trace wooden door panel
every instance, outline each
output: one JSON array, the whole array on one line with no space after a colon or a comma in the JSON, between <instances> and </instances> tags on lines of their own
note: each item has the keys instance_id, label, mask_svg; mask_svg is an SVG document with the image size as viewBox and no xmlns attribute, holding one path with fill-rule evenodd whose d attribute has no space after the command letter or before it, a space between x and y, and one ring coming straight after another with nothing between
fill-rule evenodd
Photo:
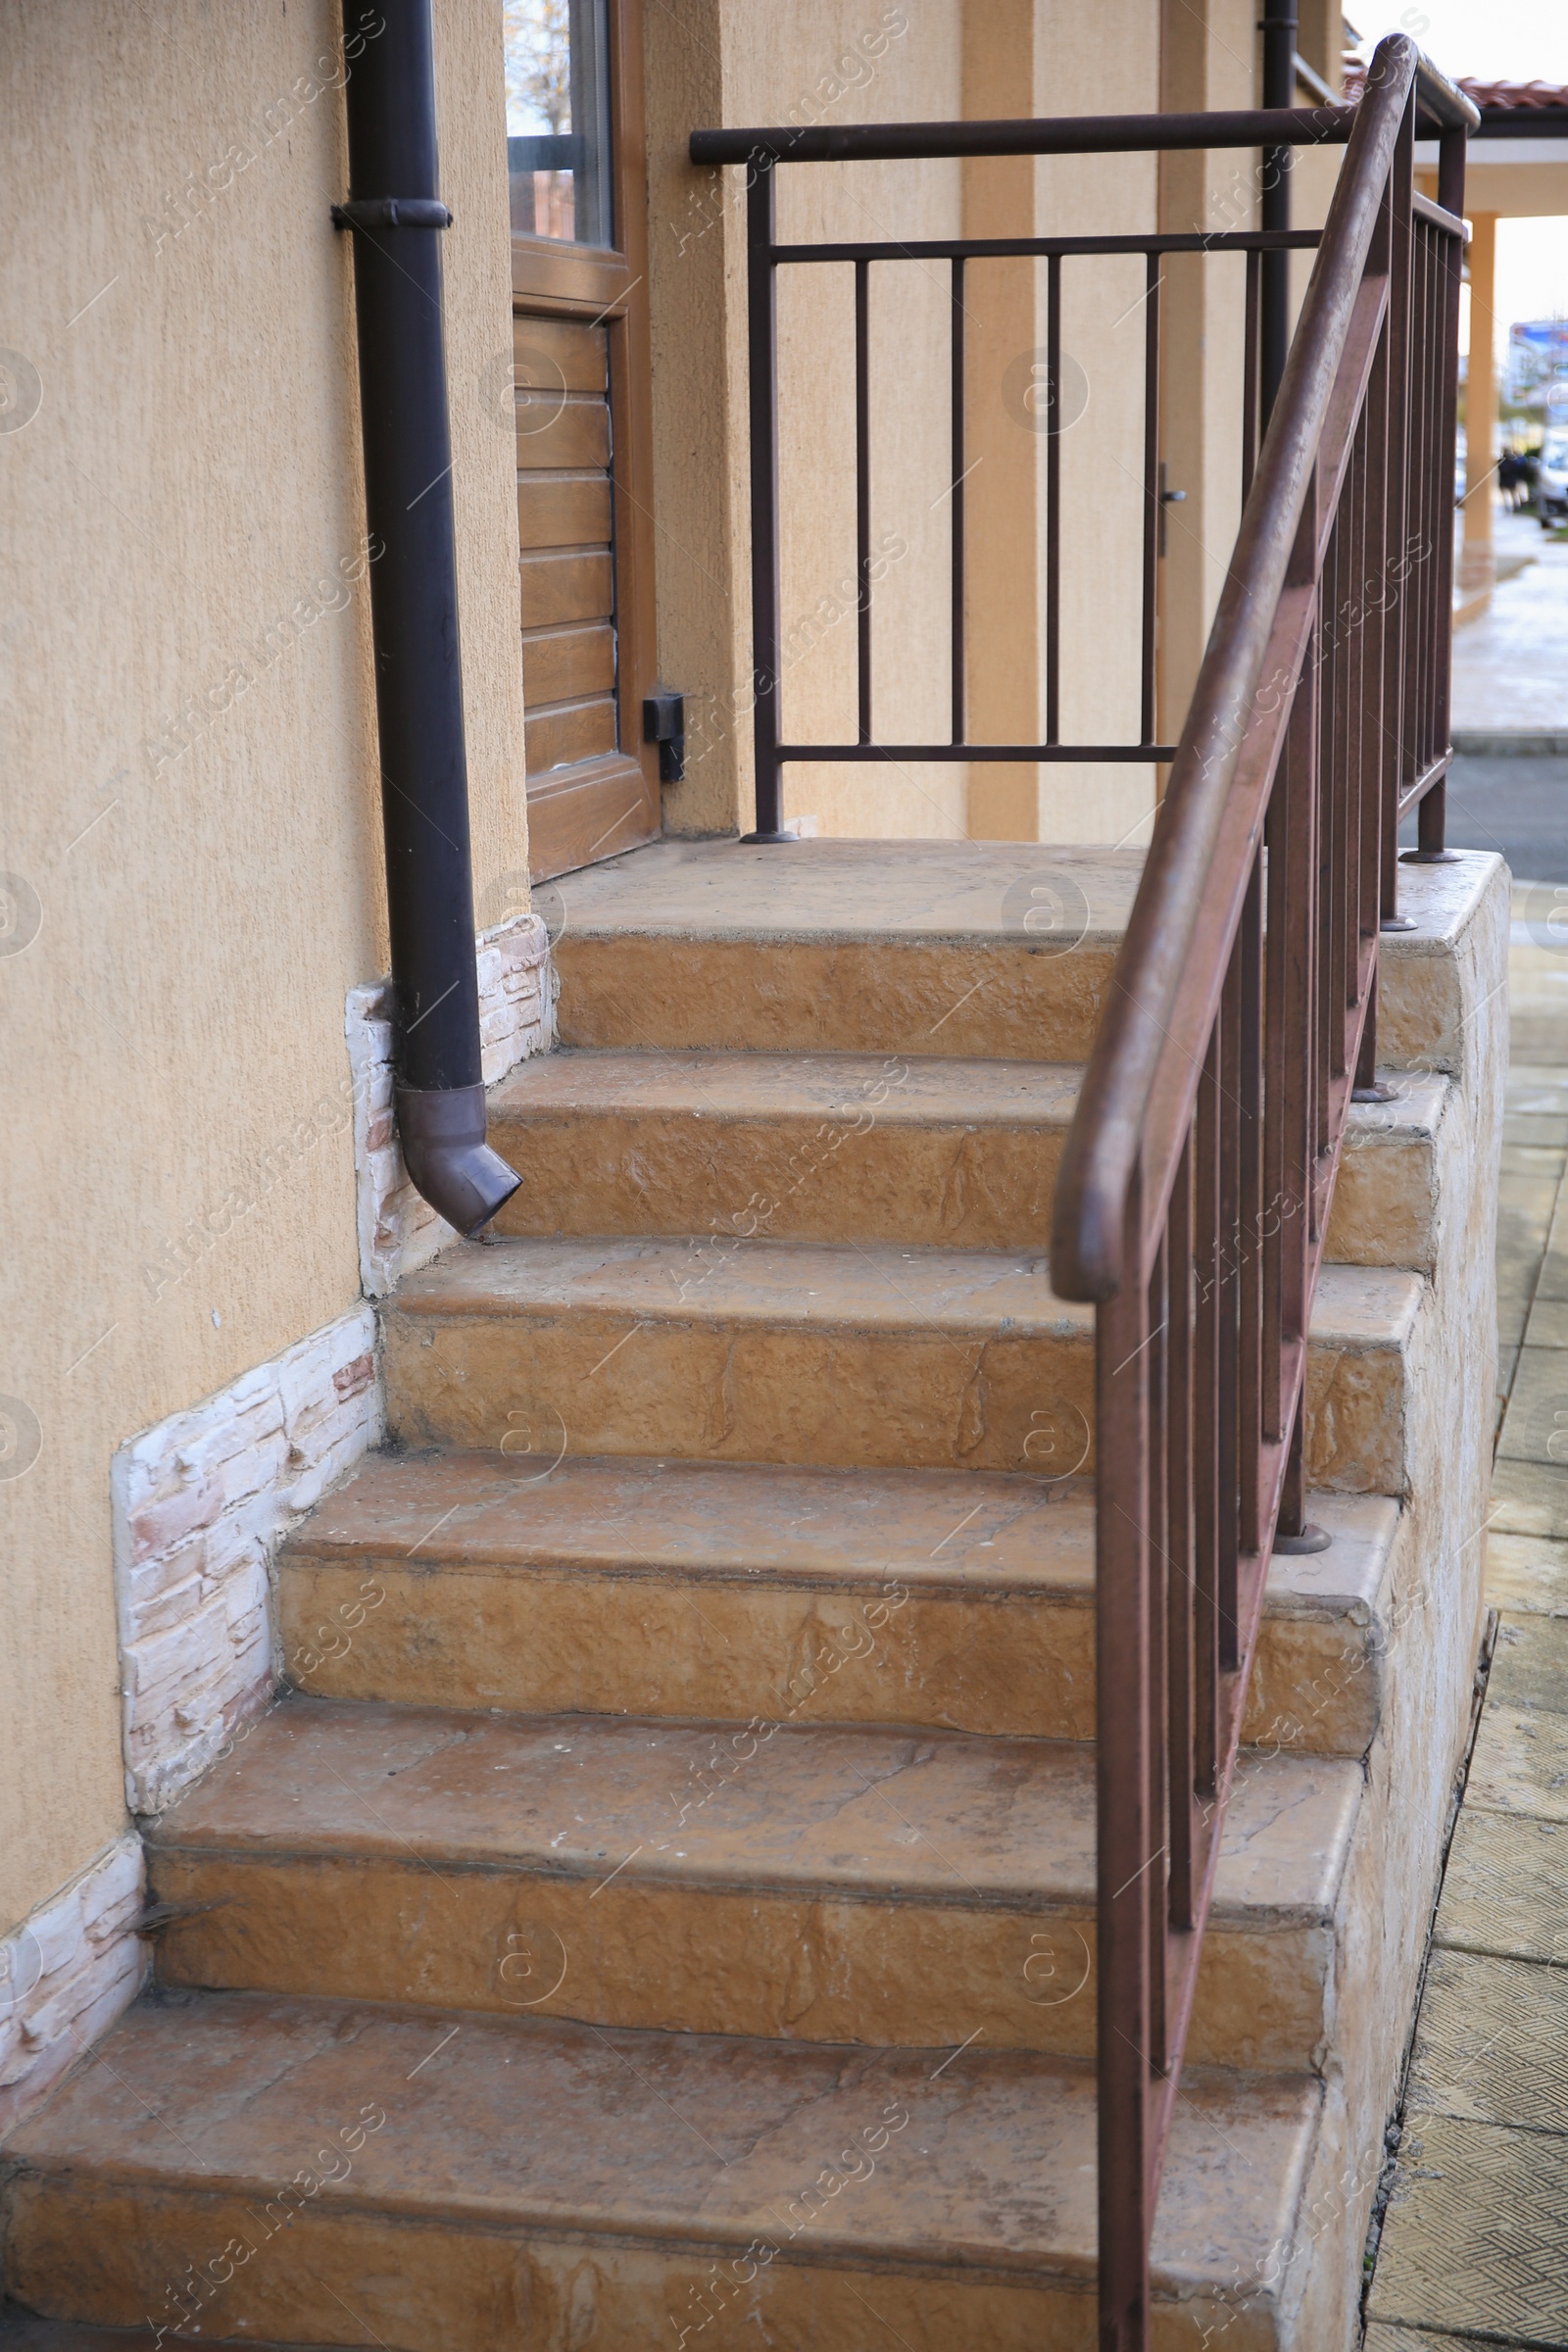
<instances>
[{"instance_id":1,"label":"wooden door panel","mask_svg":"<svg viewBox=\"0 0 1568 2352\"><path fill-rule=\"evenodd\" d=\"M614 633L607 621L531 634L523 639L523 671L525 706L530 716L539 706L581 699L592 695L612 693L615 681Z\"/></svg>"},{"instance_id":2,"label":"wooden door panel","mask_svg":"<svg viewBox=\"0 0 1568 2352\"><path fill-rule=\"evenodd\" d=\"M553 397L520 389L517 395L517 443L519 469L609 468L611 451L610 409L603 394L558 394Z\"/></svg>"},{"instance_id":3,"label":"wooden door panel","mask_svg":"<svg viewBox=\"0 0 1568 2352\"><path fill-rule=\"evenodd\" d=\"M606 696L555 706L524 720L528 776L542 783L548 780L548 771L570 762L611 753L616 749L615 708L612 696Z\"/></svg>"},{"instance_id":4,"label":"wooden door panel","mask_svg":"<svg viewBox=\"0 0 1568 2352\"><path fill-rule=\"evenodd\" d=\"M608 550L529 556L521 561L523 629L559 626L573 621L610 619L613 611L612 560Z\"/></svg>"},{"instance_id":5,"label":"wooden door panel","mask_svg":"<svg viewBox=\"0 0 1568 2352\"><path fill-rule=\"evenodd\" d=\"M517 494L520 544L524 553L547 549L600 545L608 548L612 538L612 493L608 471L594 473L539 474L519 472Z\"/></svg>"},{"instance_id":6,"label":"wooden door panel","mask_svg":"<svg viewBox=\"0 0 1568 2352\"><path fill-rule=\"evenodd\" d=\"M608 341L604 327L562 318L519 313L514 319L514 377L518 388L548 392L605 392L608 384Z\"/></svg>"}]
</instances>

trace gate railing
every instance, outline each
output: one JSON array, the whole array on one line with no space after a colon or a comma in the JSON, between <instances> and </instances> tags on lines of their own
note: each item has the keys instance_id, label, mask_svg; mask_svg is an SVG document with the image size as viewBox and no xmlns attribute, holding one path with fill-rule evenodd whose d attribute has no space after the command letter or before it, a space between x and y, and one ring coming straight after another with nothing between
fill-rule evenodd
<instances>
[{"instance_id":1,"label":"gate railing","mask_svg":"<svg viewBox=\"0 0 1568 2352\"><path fill-rule=\"evenodd\" d=\"M1101 2341L1106 2352L1146 2352L1152 2222L1271 1551L1318 1545L1303 1517L1302 1414L1307 1320L1351 1094L1374 1094L1378 930L1401 923L1396 906L1397 821L1419 805L1419 858L1443 858L1464 138L1476 112L1400 35L1381 43L1358 108L694 133L693 162L747 165L756 834L784 842L782 767L793 761L1170 761L1170 774L1058 1176L1051 1264L1058 1294L1097 1302L1098 2012ZM784 163L1014 154L1121 153L1349 143L1324 230L787 244L776 239L774 172ZM1060 283L1065 261L1128 253L1146 256L1140 728L1133 742L1061 743L1058 722ZM952 270L952 730L946 743L879 742L873 737L867 284L873 263L947 262ZM964 683L966 571L984 560L965 535L964 266L994 255L1047 260L1046 741L1019 745L969 740ZM780 267L854 264L858 659L856 741L788 743L781 732L776 279ZM1243 521L1179 744L1155 741L1161 257L1182 250L1246 256ZM1259 451L1259 275L1298 245L1319 246L1310 283ZM1440 131L1440 204L1412 191L1417 112Z\"/></svg>"}]
</instances>

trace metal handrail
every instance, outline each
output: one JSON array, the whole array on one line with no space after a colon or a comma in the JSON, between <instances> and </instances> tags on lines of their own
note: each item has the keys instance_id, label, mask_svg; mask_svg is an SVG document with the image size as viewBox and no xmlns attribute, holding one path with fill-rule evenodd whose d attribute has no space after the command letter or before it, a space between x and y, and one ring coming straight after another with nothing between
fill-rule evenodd
<instances>
[{"instance_id":1,"label":"metal handrail","mask_svg":"<svg viewBox=\"0 0 1568 2352\"><path fill-rule=\"evenodd\" d=\"M1379 45L1336 190L1062 1158L1054 1212L1052 1278L1059 1295L1095 1301L1099 2286L1102 2352L1146 2352L1151 2317L1150 2241L1272 1552L1326 1544L1304 1521L1304 1396L1307 1329L1351 1097L1374 1097L1379 929L1406 926L1395 907L1395 846L1403 809L1420 806L1420 858L1441 858L1448 728L1452 466L1464 141L1474 111L1399 35ZM1440 205L1416 206L1411 173L1417 113L1440 120ZM1413 548L1426 565L1406 595Z\"/></svg>"},{"instance_id":2,"label":"metal handrail","mask_svg":"<svg viewBox=\"0 0 1568 2352\"><path fill-rule=\"evenodd\" d=\"M1121 1288L1124 1203L1144 1139L1151 1095L1179 995L1216 994L1240 910L1239 894L1256 839L1234 843L1231 870L1216 872L1215 858L1244 741L1234 714L1253 709L1275 619L1418 58L1413 42L1399 34L1380 44L1333 197L1318 253L1164 796L1062 1158L1054 1201L1052 1251L1053 1287L1068 1298L1101 1302ZM1222 907L1225 918L1204 941L1201 961L1195 966L1200 918ZM1151 1206L1157 1216L1169 1187L1159 1185Z\"/></svg>"}]
</instances>

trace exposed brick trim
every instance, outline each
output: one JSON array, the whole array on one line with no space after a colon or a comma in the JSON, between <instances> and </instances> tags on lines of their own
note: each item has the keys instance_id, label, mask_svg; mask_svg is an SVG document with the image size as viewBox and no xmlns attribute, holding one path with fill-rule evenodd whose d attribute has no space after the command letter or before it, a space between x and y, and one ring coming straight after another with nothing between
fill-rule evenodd
<instances>
[{"instance_id":1,"label":"exposed brick trim","mask_svg":"<svg viewBox=\"0 0 1568 2352\"><path fill-rule=\"evenodd\" d=\"M393 1112L392 1031L388 982L354 988L347 1000L345 1026L353 1087L359 1238L362 1283L368 1298L385 1297L401 1276L427 1262L455 1234L409 1183L397 1143ZM480 937L477 950L483 1081L492 1086L519 1060L550 1046L554 1032L554 991L546 926L536 914L525 914Z\"/></svg>"},{"instance_id":2,"label":"exposed brick trim","mask_svg":"<svg viewBox=\"0 0 1568 2352\"><path fill-rule=\"evenodd\" d=\"M141 1839L127 1833L103 1851L79 1876L0 1941L0 2137L36 2105L65 2071L136 1996L146 1973L146 1950L132 1924L142 1909L144 1878Z\"/></svg>"},{"instance_id":3,"label":"exposed brick trim","mask_svg":"<svg viewBox=\"0 0 1568 2352\"><path fill-rule=\"evenodd\" d=\"M209 1765L232 1727L263 1704L274 1679L268 1572L282 1536L381 1435L383 1417L373 1311L365 1302L202 1402L141 1434L118 1450L111 1468L127 1803L135 1814L159 1813Z\"/></svg>"}]
</instances>

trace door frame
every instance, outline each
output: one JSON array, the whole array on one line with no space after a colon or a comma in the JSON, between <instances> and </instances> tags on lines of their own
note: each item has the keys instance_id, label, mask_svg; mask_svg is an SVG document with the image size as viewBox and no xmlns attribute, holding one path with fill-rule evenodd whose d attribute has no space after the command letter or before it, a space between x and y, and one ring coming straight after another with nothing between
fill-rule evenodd
<instances>
[{"instance_id":1,"label":"door frame","mask_svg":"<svg viewBox=\"0 0 1568 2352\"><path fill-rule=\"evenodd\" d=\"M641 0L608 0L612 219L618 243L611 249L514 233L512 238L513 317L554 316L605 326L608 340L618 751L564 767L559 784L527 785L530 873L536 881L659 838L662 821L658 745L643 742L642 706L658 677L653 512L652 361L648 277L647 162Z\"/></svg>"}]
</instances>

